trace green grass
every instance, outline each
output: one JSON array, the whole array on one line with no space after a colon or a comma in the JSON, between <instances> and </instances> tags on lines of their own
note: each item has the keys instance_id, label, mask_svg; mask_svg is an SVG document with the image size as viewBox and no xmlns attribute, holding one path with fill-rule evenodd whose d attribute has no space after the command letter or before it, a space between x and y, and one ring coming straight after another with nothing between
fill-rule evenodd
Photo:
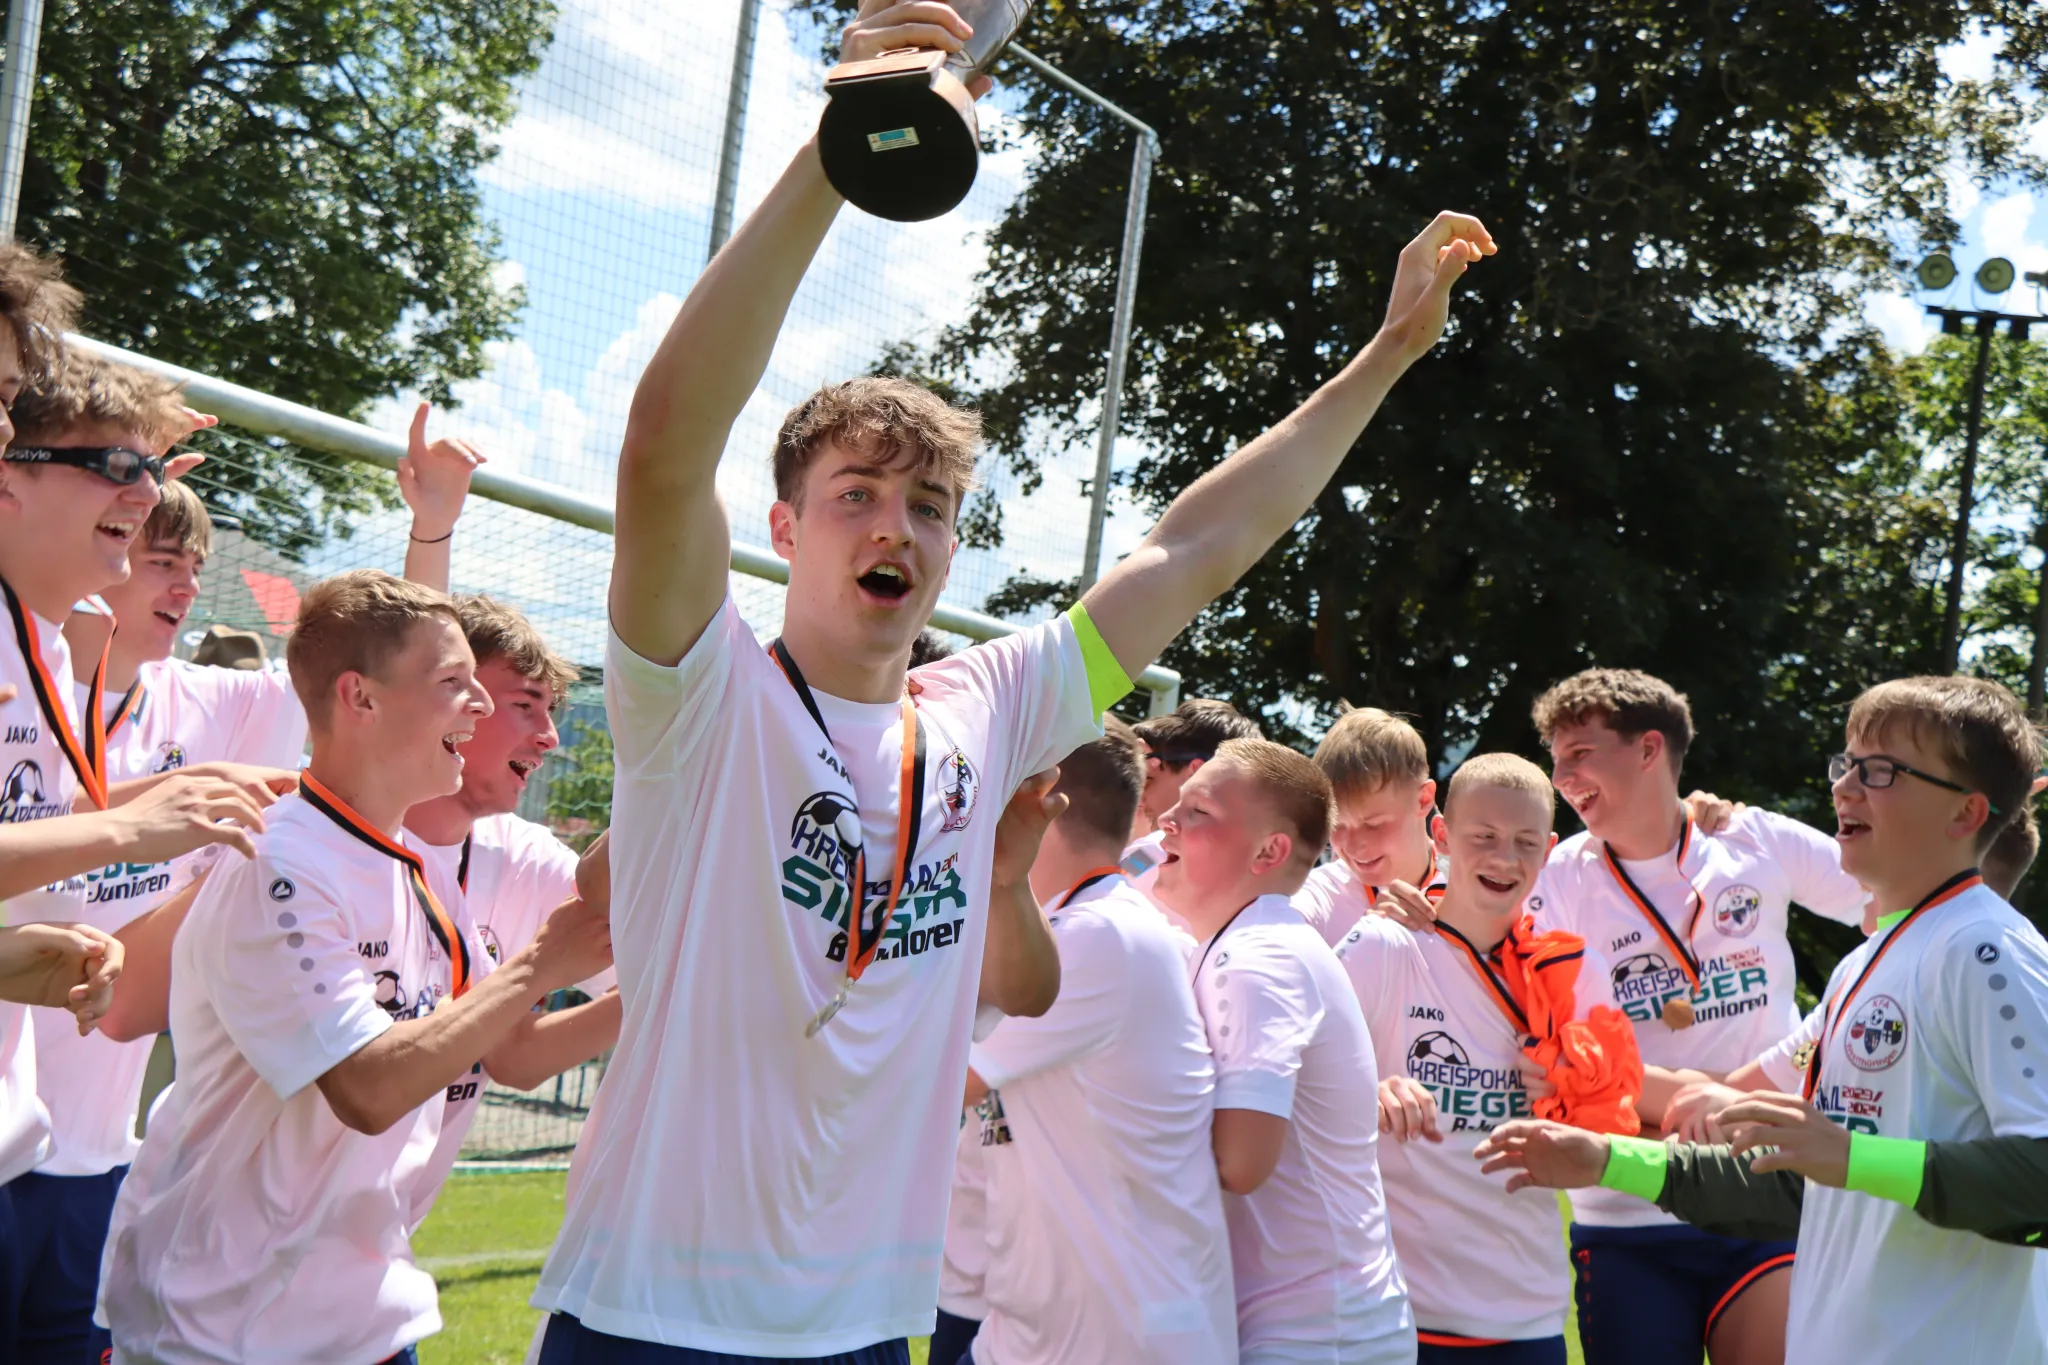
<instances>
[{"instance_id":1,"label":"green grass","mask_svg":"<svg viewBox=\"0 0 2048 1365\"><path fill-rule=\"evenodd\" d=\"M449 1180L434 1210L414 1240L415 1256L437 1279L444 1330L420 1345L421 1365L521 1365L538 1315L528 1304L545 1249L553 1242L563 1216L564 1172L458 1176ZM1574 1314L1565 1334L1571 1365L1582 1365ZM927 1365L925 1342L920 1339L911 1344L912 1365Z\"/></svg>"}]
</instances>

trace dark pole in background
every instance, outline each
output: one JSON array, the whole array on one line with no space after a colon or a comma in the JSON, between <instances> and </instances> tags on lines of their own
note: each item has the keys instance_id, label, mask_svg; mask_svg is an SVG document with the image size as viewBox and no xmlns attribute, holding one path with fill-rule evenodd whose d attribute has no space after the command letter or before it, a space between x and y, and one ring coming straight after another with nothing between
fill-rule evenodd
<instances>
[{"instance_id":1,"label":"dark pole in background","mask_svg":"<svg viewBox=\"0 0 2048 1365\"><path fill-rule=\"evenodd\" d=\"M1973 507L1975 464L1981 431L1983 396L1992 339L1998 319L1996 314L1981 314L1977 319L1978 347L1972 379L1966 429L1966 443L1960 475L1956 518L1950 550L1950 571L1945 595L1941 660L1944 671L1954 673L1959 663L1961 602L1969 545L1970 520Z\"/></svg>"}]
</instances>

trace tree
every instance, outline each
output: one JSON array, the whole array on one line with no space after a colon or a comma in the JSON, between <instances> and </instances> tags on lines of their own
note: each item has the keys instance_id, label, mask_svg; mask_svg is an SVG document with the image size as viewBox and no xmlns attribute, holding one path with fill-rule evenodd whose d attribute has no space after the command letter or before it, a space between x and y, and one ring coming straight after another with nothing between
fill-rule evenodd
<instances>
[{"instance_id":1,"label":"tree","mask_svg":"<svg viewBox=\"0 0 2048 1365\"><path fill-rule=\"evenodd\" d=\"M1940 553L1941 510L1920 480L1895 362L1859 321L1864 293L1905 266L1904 243L1954 238L1942 171L1958 159L1980 177L2042 177L2021 144L2048 37L2048 15L2022 4L1883 1L1845 7L1591 0L1386 5L1317 0L1047 0L1030 21L1032 49L1159 128L1164 148L1152 191L1124 421L1152 452L1130 477L1131 496L1153 509L1306 396L1371 336L1399 245L1444 206L1479 212L1504 247L1466 279L1446 342L1408 375L1302 523L1167 653L1192 693L1228 697L1284 732L1305 706L1311 727L1343 698L1411 713L1436 754L1534 747L1529 702L1550 681L1593 663L1649 668L1689 692L1702 733L1688 778L1754 800L1820 811L1822 763L1854 692L1927 656L1923 571ZM1068 91L1014 72L1015 125L1040 148L1029 185L998 228L971 318L942 336L917 367L959 381L999 373L977 393L995 450L1022 469L1092 429L1113 287L1126 133ZM1950 82L1936 59L1975 16L2005 37L1991 80ZM1026 582L997 602L1016 607L1047 591Z\"/></svg>"},{"instance_id":2,"label":"tree","mask_svg":"<svg viewBox=\"0 0 2048 1365\"><path fill-rule=\"evenodd\" d=\"M535 68L552 32L553 0L53 0L45 15L20 219L21 236L64 253L70 278L87 294L86 330L97 337L341 415L358 415L372 399L411 387L445 400L452 382L481 373L486 343L506 335L521 300L492 283L498 236L483 214L475 172L494 154L492 137L513 114L513 80ZM219 490L255 533L288 550L301 550L368 499L359 470L317 457L309 472L266 459Z\"/></svg>"}]
</instances>

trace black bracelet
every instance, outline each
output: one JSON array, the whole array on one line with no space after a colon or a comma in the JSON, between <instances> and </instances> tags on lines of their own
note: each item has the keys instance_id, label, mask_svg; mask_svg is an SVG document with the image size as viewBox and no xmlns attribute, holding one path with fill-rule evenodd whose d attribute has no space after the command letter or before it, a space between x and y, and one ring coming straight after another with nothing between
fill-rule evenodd
<instances>
[{"instance_id":1,"label":"black bracelet","mask_svg":"<svg viewBox=\"0 0 2048 1365\"><path fill-rule=\"evenodd\" d=\"M453 529L449 532L438 538L425 539L409 533L409 537L414 543L425 544L435 544L444 542L450 539L453 533Z\"/></svg>"}]
</instances>

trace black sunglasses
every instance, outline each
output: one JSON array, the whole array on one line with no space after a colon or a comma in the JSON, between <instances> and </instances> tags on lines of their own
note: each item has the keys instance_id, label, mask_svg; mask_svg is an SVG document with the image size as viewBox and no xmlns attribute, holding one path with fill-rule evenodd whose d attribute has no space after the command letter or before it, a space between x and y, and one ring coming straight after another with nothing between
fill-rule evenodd
<instances>
[{"instance_id":1,"label":"black sunglasses","mask_svg":"<svg viewBox=\"0 0 2048 1365\"><path fill-rule=\"evenodd\" d=\"M1880 756L1855 757L1845 753L1839 753L1829 757L1828 768L1830 783L1840 782L1852 767L1856 770L1860 784L1871 789L1884 789L1893 786L1899 773L1904 773L1941 788L1963 794L1972 794L1972 789L1949 780L1918 769L1892 758ZM1986 799L1992 816L2002 814L1997 806Z\"/></svg>"},{"instance_id":2,"label":"black sunglasses","mask_svg":"<svg viewBox=\"0 0 2048 1365\"><path fill-rule=\"evenodd\" d=\"M1147 761L1156 761L1165 766L1180 767L1196 761L1208 761L1214 757L1214 751L1186 750L1148 750L1144 756Z\"/></svg>"},{"instance_id":3,"label":"black sunglasses","mask_svg":"<svg viewBox=\"0 0 2048 1365\"><path fill-rule=\"evenodd\" d=\"M24 447L8 449L3 456L7 462L50 464L80 468L122 486L134 485L147 472L160 488L166 481L166 462L164 458L147 454L122 446L103 447Z\"/></svg>"}]
</instances>

